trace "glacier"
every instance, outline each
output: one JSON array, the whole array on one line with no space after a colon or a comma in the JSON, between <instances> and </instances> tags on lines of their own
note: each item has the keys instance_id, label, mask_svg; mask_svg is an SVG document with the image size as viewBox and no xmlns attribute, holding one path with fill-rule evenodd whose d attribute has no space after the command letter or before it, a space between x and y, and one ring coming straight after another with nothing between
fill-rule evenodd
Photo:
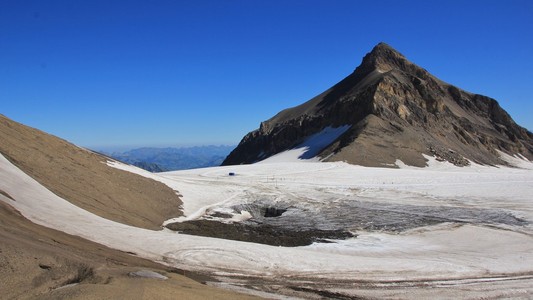
<instances>
[{"instance_id":1,"label":"glacier","mask_svg":"<svg viewBox=\"0 0 533 300\"><path fill-rule=\"evenodd\" d=\"M180 234L166 229L154 231L128 226L102 218L73 205L48 190L0 155L0 189L9 194L14 201L0 194L0 200L7 202L33 222L175 267L212 274L222 282L210 284L255 292L271 292L274 298L289 295L291 287L300 287L352 296L388 298L471 297L526 297L533 293L533 169L472 165L468 167L457 167L428 158L428 168L367 168L344 163L290 162L218 167L154 174L114 161L108 165L162 181L182 195L184 215L189 220L202 218L214 210L247 216L241 220L238 216L232 221L243 221L248 215L234 208L253 203L281 203L319 213L337 207L368 208L386 210L398 209L421 214L440 212L450 218L443 222L396 231L381 227L354 227L356 238L292 248L280 247ZM510 157L528 168L533 164L519 157ZM481 213L458 216L460 211L477 211ZM332 218L327 219L332 224L340 224ZM490 221L501 217L505 221Z\"/></svg>"}]
</instances>

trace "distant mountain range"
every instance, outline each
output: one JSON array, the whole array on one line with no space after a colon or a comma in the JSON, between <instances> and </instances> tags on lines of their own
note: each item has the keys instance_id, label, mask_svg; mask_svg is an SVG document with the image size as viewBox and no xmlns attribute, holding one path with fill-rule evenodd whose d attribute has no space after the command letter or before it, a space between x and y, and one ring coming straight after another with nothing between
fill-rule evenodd
<instances>
[{"instance_id":1,"label":"distant mountain range","mask_svg":"<svg viewBox=\"0 0 533 300\"><path fill-rule=\"evenodd\" d=\"M112 152L98 151L113 158L126 163L131 164L151 172L158 172L198 168L219 166L225 158L236 146L217 145L219 146L210 145L208 146L203 146L172 148L174 147L161 148L147 147L134 149L122 152Z\"/></svg>"}]
</instances>

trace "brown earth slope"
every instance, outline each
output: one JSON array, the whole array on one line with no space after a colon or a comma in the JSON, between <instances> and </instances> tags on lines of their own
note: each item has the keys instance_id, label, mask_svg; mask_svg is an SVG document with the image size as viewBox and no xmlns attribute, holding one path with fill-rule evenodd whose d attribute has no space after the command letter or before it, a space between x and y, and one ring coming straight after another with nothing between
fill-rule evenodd
<instances>
[{"instance_id":1,"label":"brown earth slope","mask_svg":"<svg viewBox=\"0 0 533 300\"><path fill-rule=\"evenodd\" d=\"M166 267L159 264L70 235L35 224L27 220L17 210L2 201L17 201L0 191L0 299L7 299L254 299L256 298L207 286L181 275L183 271ZM165 280L149 278L131 277L129 273L149 270L169 278Z\"/></svg>"},{"instance_id":2,"label":"brown earth slope","mask_svg":"<svg viewBox=\"0 0 533 300\"><path fill-rule=\"evenodd\" d=\"M497 150L513 155L519 154L533 160L533 134L526 129L517 125L495 100L485 96L469 93L436 78L422 68L408 61L403 55L384 43L380 43L364 57L360 66L351 74L331 88L303 104L282 111L272 118L260 124L260 128L247 134L236 148L224 161L222 165L252 163L299 145L308 137L329 126L351 125L351 128L330 145L319 151L318 156L330 161L342 161L367 166L392 166L398 158L409 165L425 166L424 153L458 165L469 164L466 159L483 164L506 164L499 156Z\"/></svg>"},{"instance_id":3,"label":"brown earth slope","mask_svg":"<svg viewBox=\"0 0 533 300\"><path fill-rule=\"evenodd\" d=\"M180 207L182 203L176 192L160 182L107 166L106 163L109 159L101 155L76 146L64 140L18 123L0 114L0 153L18 167L57 195L86 210L108 219L130 225L150 229L160 229L164 220L181 215Z\"/></svg>"}]
</instances>

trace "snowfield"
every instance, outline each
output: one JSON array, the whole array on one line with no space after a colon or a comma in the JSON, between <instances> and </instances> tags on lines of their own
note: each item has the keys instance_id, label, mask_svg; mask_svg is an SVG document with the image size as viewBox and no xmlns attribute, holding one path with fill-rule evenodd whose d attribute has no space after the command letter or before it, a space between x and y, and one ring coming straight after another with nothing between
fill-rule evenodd
<instances>
[{"instance_id":1,"label":"snowfield","mask_svg":"<svg viewBox=\"0 0 533 300\"><path fill-rule=\"evenodd\" d=\"M36 223L89 239L108 246L184 269L213 273L220 276L222 286L246 286L256 290L290 295L290 285L346 295L386 298L466 298L493 297L524 298L533 297L533 163L518 157L505 156L508 161L519 162L522 168L491 167L475 165L461 168L428 157L428 168L412 168L397 162L399 169L369 168L340 163L301 161L277 162L267 160L253 165L229 166L154 174L117 162L108 162L110 166L132 172L161 181L182 194L184 215L179 221L203 218L214 212L231 213L233 221L247 220L254 215L253 208L261 205L289 207L286 218L316 217L320 226L342 226L355 231L358 237L333 243L316 243L306 247L287 248L179 234L169 230L153 231L128 226L104 219L75 206L55 195L0 156L0 189L10 195L14 201L0 194L0 199L15 207L26 217ZM363 223L349 217L357 210L371 210L379 215L401 211L403 216L436 218L443 221L432 225L396 230L385 230L389 224L374 224L367 220Z\"/></svg>"}]
</instances>

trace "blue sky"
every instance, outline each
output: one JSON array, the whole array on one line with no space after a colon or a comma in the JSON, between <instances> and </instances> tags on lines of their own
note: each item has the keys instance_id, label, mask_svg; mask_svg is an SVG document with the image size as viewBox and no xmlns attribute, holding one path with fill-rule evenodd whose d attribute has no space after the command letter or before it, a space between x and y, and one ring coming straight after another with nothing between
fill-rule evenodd
<instances>
[{"instance_id":1,"label":"blue sky","mask_svg":"<svg viewBox=\"0 0 533 300\"><path fill-rule=\"evenodd\" d=\"M0 113L20 122L64 138L79 145L97 148L108 146L164 146L218 144L237 144L244 135L281 110L304 102L331 86L352 72L367 52L380 41L390 44L409 59L443 80L467 90L495 98L520 125L533 131L533 1L335 1L297 0L141 1L75 1L43 1L1 0L0 8Z\"/></svg>"}]
</instances>

